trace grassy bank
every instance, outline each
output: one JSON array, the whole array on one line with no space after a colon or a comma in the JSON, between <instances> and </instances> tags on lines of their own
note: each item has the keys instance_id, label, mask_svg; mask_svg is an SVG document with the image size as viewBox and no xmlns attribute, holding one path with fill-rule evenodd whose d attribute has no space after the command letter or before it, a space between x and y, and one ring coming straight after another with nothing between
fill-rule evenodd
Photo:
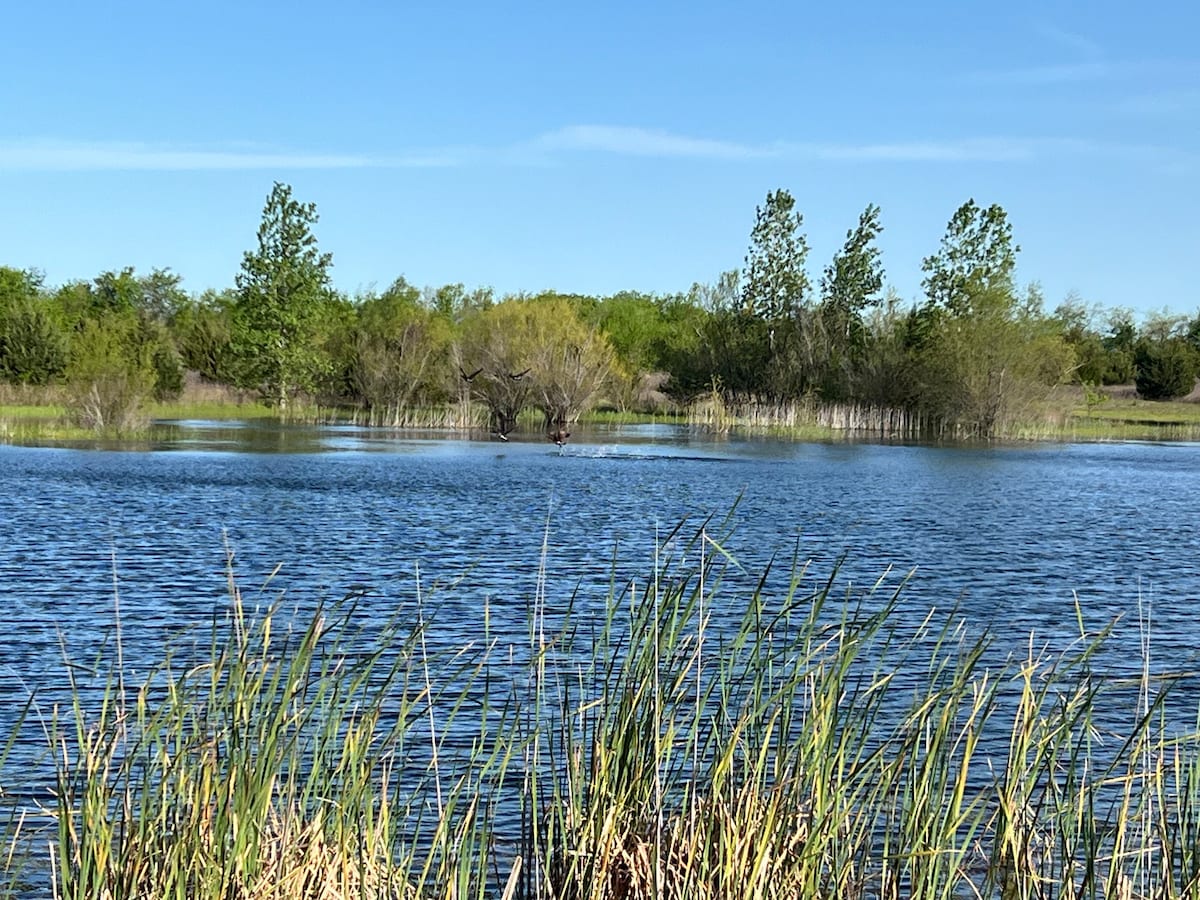
<instances>
[{"instance_id":1,"label":"grassy bank","mask_svg":"<svg viewBox=\"0 0 1200 900\"><path fill-rule=\"evenodd\" d=\"M582 417L582 426L665 423L685 424L710 433L762 435L800 441L956 439L955 433L934 433L919 416L902 411L807 401L776 406L754 403L733 407L709 397L671 414L645 414L629 411L595 410ZM100 433L75 424L61 396L52 389L8 390L0 397L0 441L19 443L67 443L98 439L142 441L154 438L155 422L183 420L279 422L278 410L215 385L201 390L190 390L178 401L147 403L142 409L138 427L118 433ZM1062 389L1046 409L1000 426L995 439L1025 441L1200 440L1200 404L1186 401L1149 402L1121 392L1099 403L1088 402L1082 389ZM446 431L480 432L486 429L486 411L480 407L451 404L439 407L392 410L384 421L363 410L301 404L290 411L286 422L299 425L350 424ZM518 430L533 434L542 432L541 415L530 408L518 418Z\"/></svg>"},{"instance_id":2,"label":"grassy bank","mask_svg":"<svg viewBox=\"0 0 1200 900\"><path fill-rule=\"evenodd\" d=\"M66 666L76 702L46 726L57 776L48 834L17 829L5 870L16 885L48 844L55 895L64 898L595 898L1117 898L1200 897L1200 735L1174 731L1162 703L1172 679L1146 674L1139 685L1117 683L1092 667L1107 635L1086 633L1058 651L987 665L987 634L969 634L955 616L932 613L918 626L896 626L898 597L879 588L849 601L802 589L798 570L788 590L734 591L722 578L730 559L703 528L637 582L615 591L594 615L543 582L528 603L528 629L520 636L496 633L486 604L479 611L479 638L463 647L436 644L437 609L419 592L393 622L372 626L352 601L293 617L278 607L252 613L231 581L229 612L204 650L178 642L151 672L133 681L117 650L97 672Z\"/></svg>"},{"instance_id":3,"label":"grassy bank","mask_svg":"<svg viewBox=\"0 0 1200 900\"><path fill-rule=\"evenodd\" d=\"M0 441L33 444L70 443L100 439L137 441L152 438L156 421L178 419L244 420L273 420L277 418L274 411L262 404L224 389L202 388L190 389L177 401L143 403L134 419L134 426L117 431L82 427L73 415L69 397L58 386L38 387L0 384Z\"/></svg>"}]
</instances>

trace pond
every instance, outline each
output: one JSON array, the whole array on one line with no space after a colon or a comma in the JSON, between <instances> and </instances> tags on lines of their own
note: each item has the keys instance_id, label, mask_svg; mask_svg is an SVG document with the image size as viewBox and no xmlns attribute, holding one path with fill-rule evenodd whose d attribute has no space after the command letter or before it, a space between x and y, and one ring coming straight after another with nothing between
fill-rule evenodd
<instances>
[{"instance_id":1,"label":"pond","mask_svg":"<svg viewBox=\"0 0 1200 900\"><path fill-rule=\"evenodd\" d=\"M36 690L43 718L65 678L63 659L88 660L113 632L114 598L119 597L126 665L137 671L155 663L171 634L209 624L228 605L228 564L251 604L281 597L300 606L361 594L363 614L385 619L421 590L437 612L429 637L447 648L478 638L486 602L492 629L519 642L543 564L547 610L604 605L613 582L653 573L656 550L680 521L691 531L705 523L737 562L726 597L735 608L772 562L782 585L794 558L809 564L804 579L814 588L832 577L835 591L855 597L881 579L889 592L906 580L896 614L920 622L932 608L957 611L969 632L994 631L996 656L1024 655L1031 644L1065 648L1079 633L1076 602L1088 629L1119 620L1102 662L1113 674L1136 674L1143 665L1144 618L1148 618L1153 669L1199 670L1200 446L1189 444L1049 444L975 447L821 443L716 437L671 425L618 426L577 434L563 450L543 441L470 441L349 427L273 428L232 423L180 422L151 448L125 451L0 446L0 598L8 623L0 644L0 734L10 733L12 718ZM1189 688L1176 700L1194 717L1200 693ZM8 784L10 794L38 786ZM13 759L33 760L32 747ZM1111 711L1126 722L1133 710Z\"/></svg>"}]
</instances>

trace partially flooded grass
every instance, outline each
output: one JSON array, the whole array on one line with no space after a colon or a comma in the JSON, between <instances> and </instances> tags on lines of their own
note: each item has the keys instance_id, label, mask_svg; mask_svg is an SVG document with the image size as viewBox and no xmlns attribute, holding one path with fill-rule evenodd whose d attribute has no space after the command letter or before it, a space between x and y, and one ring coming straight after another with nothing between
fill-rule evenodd
<instances>
[{"instance_id":1,"label":"partially flooded grass","mask_svg":"<svg viewBox=\"0 0 1200 900\"><path fill-rule=\"evenodd\" d=\"M1164 701L1173 679L1151 674L1149 637L1142 648L1145 668L1134 692L1096 668L1108 633L1089 634L1081 616L1075 642L999 663L986 635L973 633L951 612L900 626L899 594L878 585L858 597L836 598L830 582L813 590L800 567L782 589L768 576L745 588L721 542L705 529L671 536L675 555L655 562L647 577L614 590L597 618L543 579L529 605L527 634L519 641L494 634L485 604L474 643L438 650L427 640L436 615L421 598L393 623L367 628L353 602L289 619L278 606L253 614L230 579L230 611L203 652L179 643L143 680L128 682L118 649L94 693L72 663L66 669L76 700L47 727L58 771L50 835L53 893L59 898L547 898L605 900L652 898L1188 898L1200 896L1200 735L1168 717Z\"/></svg>"},{"instance_id":2,"label":"partially flooded grass","mask_svg":"<svg viewBox=\"0 0 1200 900\"><path fill-rule=\"evenodd\" d=\"M639 414L627 411L593 410L582 418L581 425L679 424L714 435L739 434L815 442L846 440L928 440L934 435L918 413L844 404L824 404L811 401L779 405L748 404L733 409L714 396L699 400L678 413ZM486 409L477 404L454 403L379 411L298 401L283 414L248 394L217 385L190 385L179 400L146 403L138 419L139 425L122 433L100 436L133 442L154 439L155 423L183 420L240 421L306 426L346 424L474 434L487 429ZM1081 403L1074 390L1064 389L1022 419L1001 423L995 436L996 440L1047 441L1200 440L1200 402L1150 402L1131 397L1113 397L1096 404ZM73 423L61 389L0 385L0 442L35 444L71 443L95 439L98 433ZM518 432L538 434L543 431L542 415L531 407L518 416ZM936 439L955 440L953 432Z\"/></svg>"},{"instance_id":3,"label":"partially flooded grass","mask_svg":"<svg viewBox=\"0 0 1200 900\"><path fill-rule=\"evenodd\" d=\"M23 413L9 415L7 410L0 408L0 443L31 444L44 444L77 442L94 440L97 436L95 431L72 424L65 415L60 417L27 415Z\"/></svg>"},{"instance_id":4,"label":"partially flooded grass","mask_svg":"<svg viewBox=\"0 0 1200 900\"><path fill-rule=\"evenodd\" d=\"M258 401L189 400L157 402L147 405L146 414L150 420L212 420L216 421L233 420L270 420L279 418L273 409Z\"/></svg>"}]
</instances>

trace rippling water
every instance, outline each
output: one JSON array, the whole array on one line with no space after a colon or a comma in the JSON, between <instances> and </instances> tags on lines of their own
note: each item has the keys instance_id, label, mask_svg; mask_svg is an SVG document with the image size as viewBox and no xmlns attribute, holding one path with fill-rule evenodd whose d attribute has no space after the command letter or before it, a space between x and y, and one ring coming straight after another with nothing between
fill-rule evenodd
<instances>
[{"instance_id":1,"label":"rippling water","mask_svg":"<svg viewBox=\"0 0 1200 900\"><path fill-rule=\"evenodd\" d=\"M835 571L838 589L856 592L883 577L894 587L912 570L899 611L917 622L933 607L958 607L970 630L994 629L997 654L1023 653L1030 639L1063 647L1076 633L1075 596L1090 628L1122 617L1103 663L1119 674L1140 669L1138 599L1150 610L1155 667L1198 670L1200 571L1200 446L1180 444L1031 445L977 448L716 440L664 425L632 427L577 436L562 454L550 444L419 440L367 429L260 429L183 422L153 451L0 447L0 598L8 623L0 644L0 735L33 689L49 704L64 680L62 642L71 658L87 658L112 632L115 582L120 598L127 664L136 669L154 662L170 634L207 623L226 606L226 548L246 596L308 604L366 590L365 609L382 619L412 599L419 577L439 608L432 637L446 647L478 637L486 598L495 630L522 636L545 541L549 609L561 609L577 588L581 604L604 604L616 554L624 576L651 572L656 541L682 519L734 516L728 547L748 573L724 595L735 607L764 565L778 557L786 569L796 548L814 586ZM1195 710L1200 692L1179 699Z\"/></svg>"}]
</instances>

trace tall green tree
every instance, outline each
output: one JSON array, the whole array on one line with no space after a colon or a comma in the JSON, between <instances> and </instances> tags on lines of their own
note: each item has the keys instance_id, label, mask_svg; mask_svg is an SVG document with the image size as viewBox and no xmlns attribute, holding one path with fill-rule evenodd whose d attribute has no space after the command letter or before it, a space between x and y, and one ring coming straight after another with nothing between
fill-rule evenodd
<instances>
[{"instance_id":1,"label":"tall green tree","mask_svg":"<svg viewBox=\"0 0 1200 900\"><path fill-rule=\"evenodd\" d=\"M930 303L957 316L968 312L971 298L989 296L996 290L1013 292L1016 255L1020 249L1013 241L1011 225L1003 208L996 203L984 209L971 198L957 210L950 220L938 251L925 259L922 265L925 275L922 284Z\"/></svg>"},{"instance_id":2,"label":"tall green tree","mask_svg":"<svg viewBox=\"0 0 1200 900\"><path fill-rule=\"evenodd\" d=\"M254 251L246 251L236 280L235 339L239 361L238 381L245 387L255 387L285 415L290 398L299 392L312 391L321 375L323 355L315 338L330 291L329 269L333 262L330 254L320 252L312 229L319 219L315 204L296 201L290 186L276 181L265 205Z\"/></svg>"},{"instance_id":3,"label":"tall green tree","mask_svg":"<svg viewBox=\"0 0 1200 900\"><path fill-rule=\"evenodd\" d=\"M802 231L803 217L795 208L795 200L785 189L768 193L765 206L756 207L756 219L746 257L739 317L727 317L721 337L734 339L729 345L750 351L764 361L726 367L750 373L751 383L744 385L749 395L760 400L787 400L808 392L814 379L814 360L820 356L824 343L815 327L820 325L809 303L810 284L805 267L808 251L807 240ZM755 354L751 346L761 340L763 347ZM725 381L725 391L734 390L732 381Z\"/></svg>"},{"instance_id":4,"label":"tall green tree","mask_svg":"<svg viewBox=\"0 0 1200 900\"><path fill-rule=\"evenodd\" d=\"M924 260L926 302L910 317L909 344L917 386L915 404L943 427L988 439L1005 425L1035 414L1038 405L1044 403L1050 389L1070 377L1076 363L1073 349L1065 342L1061 322L1045 315L1040 288L1034 283L1022 298L1015 287L1016 246L1005 211L997 204L983 209L973 199L962 205L950 219L938 251Z\"/></svg>"},{"instance_id":5,"label":"tall green tree","mask_svg":"<svg viewBox=\"0 0 1200 900\"><path fill-rule=\"evenodd\" d=\"M841 332L848 343L860 338L864 312L868 307L880 305L884 278L880 249L875 243L882 229L879 219L881 208L871 203L860 216L856 227L848 231L845 243L825 269L821 281L822 312L831 325L830 331Z\"/></svg>"},{"instance_id":6,"label":"tall green tree","mask_svg":"<svg viewBox=\"0 0 1200 900\"><path fill-rule=\"evenodd\" d=\"M882 229L879 219L881 209L872 203L863 211L855 228L848 231L845 243L825 269L821 281L820 322L827 354L822 381L822 394L829 399L845 399L850 393L853 373L865 344L864 311L880 304L884 277L880 251L875 242Z\"/></svg>"},{"instance_id":7,"label":"tall green tree","mask_svg":"<svg viewBox=\"0 0 1200 900\"><path fill-rule=\"evenodd\" d=\"M795 207L795 200L788 191L781 189L768 193L765 206L756 207L756 219L746 257L741 296L744 311L771 322L776 322L791 318L806 301L810 286L805 268L809 247L803 231L803 216Z\"/></svg>"}]
</instances>

